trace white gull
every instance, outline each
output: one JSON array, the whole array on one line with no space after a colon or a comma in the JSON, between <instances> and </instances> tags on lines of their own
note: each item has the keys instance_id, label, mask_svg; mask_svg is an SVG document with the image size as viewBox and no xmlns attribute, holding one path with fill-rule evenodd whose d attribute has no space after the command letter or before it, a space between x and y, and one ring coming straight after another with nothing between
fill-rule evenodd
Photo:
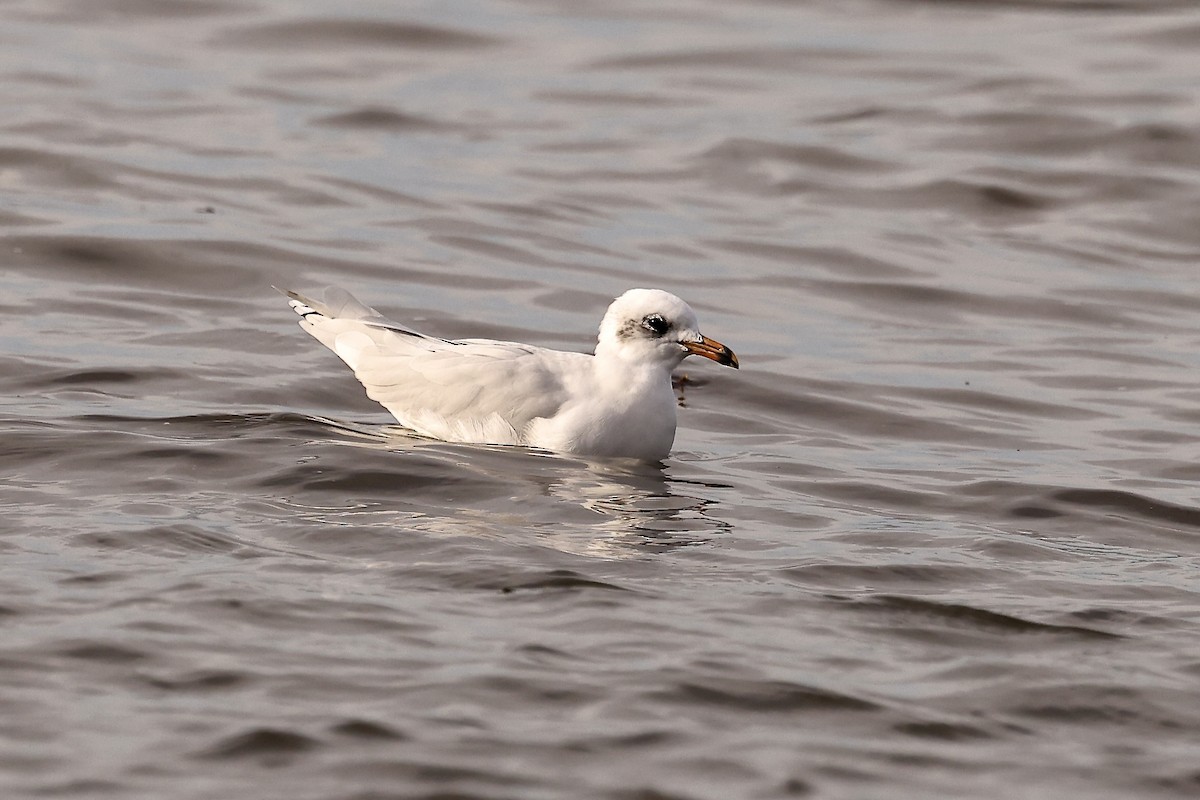
<instances>
[{"instance_id":1,"label":"white gull","mask_svg":"<svg viewBox=\"0 0 1200 800\"><path fill-rule=\"evenodd\" d=\"M670 373L689 355L699 355L738 369L738 359L728 347L701 334L694 311L678 297L657 289L630 289L613 302L602 319L594 355L548 349L525 344L484 339L447 340L428 336L389 320L337 287L330 287L319 301L286 290L303 329L339 356L352 369L369 397L384 406L402 425L422 435L446 441L530 446L564 453L658 461L669 455L676 431L676 402Z\"/></svg>"}]
</instances>

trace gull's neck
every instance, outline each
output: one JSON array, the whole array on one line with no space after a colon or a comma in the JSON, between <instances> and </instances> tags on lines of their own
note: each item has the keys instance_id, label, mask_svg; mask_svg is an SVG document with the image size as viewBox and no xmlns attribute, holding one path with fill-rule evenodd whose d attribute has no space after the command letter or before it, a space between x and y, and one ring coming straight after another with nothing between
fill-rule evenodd
<instances>
[{"instance_id":1,"label":"gull's neck","mask_svg":"<svg viewBox=\"0 0 1200 800\"><path fill-rule=\"evenodd\" d=\"M676 364L660 359L631 358L617 351L616 347L608 347L598 344L593 361L593 371L599 390L608 394L622 395L639 394L655 390L670 389L672 372Z\"/></svg>"}]
</instances>

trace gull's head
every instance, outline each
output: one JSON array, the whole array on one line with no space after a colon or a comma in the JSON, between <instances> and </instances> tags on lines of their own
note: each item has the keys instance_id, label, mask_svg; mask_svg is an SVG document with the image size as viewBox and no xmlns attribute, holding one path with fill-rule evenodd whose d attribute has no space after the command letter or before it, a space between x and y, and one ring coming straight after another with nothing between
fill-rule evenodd
<instances>
[{"instance_id":1,"label":"gull's head","mask_svg":"<svg viewBox=\"0 0 1200 800\"><path fill-rule=\"evenodd\" d=\"M658 363L668 370L673 369L688 355L699 355L738 369L738 359L728 347L701 334L695 314L685 302L673 294L658 289L631 289L620 296L611 304L601 323L596 353L598 357L614 357L639 363Z\"/></svg>"}]
</instances>

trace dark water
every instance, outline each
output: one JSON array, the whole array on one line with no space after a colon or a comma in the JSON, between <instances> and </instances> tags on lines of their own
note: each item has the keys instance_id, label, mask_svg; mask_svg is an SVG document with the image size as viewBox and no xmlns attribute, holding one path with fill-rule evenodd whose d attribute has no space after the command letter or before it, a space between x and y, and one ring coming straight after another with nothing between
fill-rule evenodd
<instances>
[{"instance_id":1,"label":"dark water","mask_svg":"<svg viewBox=\"0 0 1200 800\"><path fill-rule=\"evenodd\" d=\"M234 798L1061 798L1195 797L1200 791L1200 14L1191 2L945 2L671 3L12 0L0 3L0 223L3 227L0 376L0 789L5 797ZM636 284L672 289L695 305L707 332L739 352L741 372L690 362L676 452L664 466L638 469L407 438L365 397L341 364L302 333L271 284L301 288L337 282L392 315L444 336L493 336L586 350L608 299Z\"/></svg>"}]
</instances>

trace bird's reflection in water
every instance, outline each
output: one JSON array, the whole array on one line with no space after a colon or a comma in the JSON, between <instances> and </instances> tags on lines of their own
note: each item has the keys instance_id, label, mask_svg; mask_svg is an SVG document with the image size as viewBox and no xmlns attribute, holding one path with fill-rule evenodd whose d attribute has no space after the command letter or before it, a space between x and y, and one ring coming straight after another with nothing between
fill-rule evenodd
<instances>
[{"instance_id":1,"label":"bird's reflection in water","mask_svg":"<svg viewBox=\"0 0 1200 800\"><path fill-rule=\"evenodd\" d=\"M711 497L715 486L670 476L662 465L625 461L595 461L514 447L451 444L418 437L398 425L373 425L309 418L320 429L322 441L311 441L313 448L325 443L349 446L357 453L348 459L332 450L329 461L349 462L343 467L331 462L328 467L347 473L340 487L353 489L355 471L370 477L368 490L355 497L347 497L337 521L378 524L390 518L407 529L447 535L471 535L549 547L573 554L607 558L631 558L704 544L731 527L716 515L720 503ZM380 472L394 473L394 481L380 479ZM332 510L326 503L321 506L326 515Z\"/></svg>"},{"instance_id":2,"label":"bird's reflection in water","mask_svg":"<svg viewBox=\"0 0 1200 800\"><path fill-rule=\"evenodd\" d=\"M548 488L550 495L565 503L576 503L600 517L591 530L598 535L590 544L588 554L616 557L665 551L708 543L714 535L727 532L731 525L715 515L717 502L702 495L704 484L670 478L660 465L591 463L580 469L563 469Z\"/></svg>"}]
</instances>

